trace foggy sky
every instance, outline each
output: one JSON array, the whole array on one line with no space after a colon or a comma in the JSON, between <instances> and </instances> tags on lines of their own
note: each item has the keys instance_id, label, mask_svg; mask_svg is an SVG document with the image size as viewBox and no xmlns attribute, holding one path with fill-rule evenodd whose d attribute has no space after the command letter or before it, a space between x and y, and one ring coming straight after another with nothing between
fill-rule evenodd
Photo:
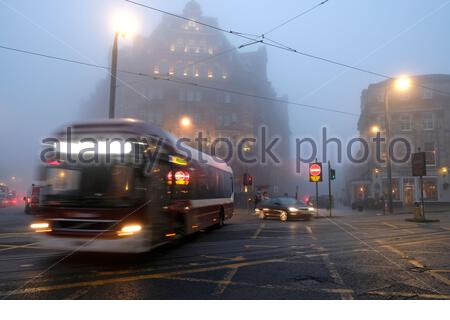
<instances>
[{"instance_id":1,"label":"foggy sky","mask_svg":"<svg viewBox=\"0 0 450 320\"><path fill-rule=\"evenodd\" d=\"M450 1L436 0L429 1L413 0L390 1L386 0L330 0L327 4L272 33L270 37L302 51L386 74L394 75L403 74L450 73L449 57L450 47ZM63 123L82 118L80 107L96 89L98 82L108 76L106 71L0 50L0 180L8 181L11 176L17 176L23 185L30 183L38 153L39 141ZM110 21L111 12L118 8L125 8L136 16L139 22L139 33L148 36L161 19L161 14L131 5L119 0L83 0L71 1L49 0L34 1L26 0L0 0L0 44L108 66L113 34ZM268 69L269 79L280 96L285 95L294 101L359 113L361 91L371 83L383 80L379 78L272 48L268 48ZM204 15L217 17L221 28L259 34L321 1L277 1L199 0ZM356 135L357 117L310 110L293 106L290 110L290 126L294 136L319 136L321 126L327 126L330 134L344 138ZM145 3L173 12L181 13L187 0L140 0ZM241 39L228 35L228 39L235 45L243 44ZM132 45L132 39L120 39L121 46ZM257 50L256 46L243 49L247 51Z\"/></svg>"}]
</instances>

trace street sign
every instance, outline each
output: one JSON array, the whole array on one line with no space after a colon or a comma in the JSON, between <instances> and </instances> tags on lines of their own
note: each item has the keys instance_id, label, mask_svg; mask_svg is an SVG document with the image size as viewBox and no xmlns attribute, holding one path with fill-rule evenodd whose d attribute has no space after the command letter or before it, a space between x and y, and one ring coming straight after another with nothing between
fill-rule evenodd
<instances>
[{"instance_id":1,"label":"street sign","mask_svg":"<svg viewBox=\"0 0 450 320\"><path fill-rule=\"evenodd\" d=\"M426 170L426 154L427 153L423 152L412 153L412 175L415 176L425 176L427 175Z\"/></svg>"},{"instance_id":2,"label":"street sign","mask_svg":"<svg viewBox=\"0 0 450 320\"><path fill-rule=\"evenodd\" d=\"M322 163L310 163L309 166L309 181L312 182L322 182Z\"/></svg>"}]
</instances>

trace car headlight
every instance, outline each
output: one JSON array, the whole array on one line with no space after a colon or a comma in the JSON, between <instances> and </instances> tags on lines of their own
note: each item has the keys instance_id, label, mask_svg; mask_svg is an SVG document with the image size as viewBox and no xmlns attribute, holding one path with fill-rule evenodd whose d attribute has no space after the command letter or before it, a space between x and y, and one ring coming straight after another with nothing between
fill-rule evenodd
<instances>
[{"instance_id":1,"label":"car headlight","mask_svg":"<svg viewBox=\"0 0 450 320\"><path fill-rule=\"evenodd\" d=\"M253 211L257 212L260 212L260 209L257 208Z\"/></svg>"},{"instance_id":2,"label":"car headlight","mask_svg":"<svg viewBox=\"0 0 450 320\"><path fill-rule=\"evenodd\" d=\"M30 225L30 228L34 230L36 232L51 232L52 230L50 227L49 223L45 222L35 222Z\"/></svg>"},{"instance_id":3,"label":"car headlight","mask_svg":"<svg viewBox=\"0 0 450 320\"><path fill-rule=\"evenodd\" d=\"M314 212L316 210L312 207L308 207L308 211Z\"/></svg>"},{"instance_id":4,"label":"car headlight","mask_svg":"<svg viewBox=\"0 0 450 320\"><path fill-rule=\"evenodd\" d=\"M132 224L134 225L125 225L125 226L121 228L121 230L117 232L117 235L120 236L128 236L133 235L140 232L142 230L142 226L137 224Z\"/></svg>"},{"instance_id":5,"label":"car headlight","mask_svg":"<svg viewBox=\"0 0 450 320\"><path fill-rule=\"evenodd\" d=\"M290 207L287 209L291 212L297 212L300 210L294 207Z\"/></svg>"}]
</instances>

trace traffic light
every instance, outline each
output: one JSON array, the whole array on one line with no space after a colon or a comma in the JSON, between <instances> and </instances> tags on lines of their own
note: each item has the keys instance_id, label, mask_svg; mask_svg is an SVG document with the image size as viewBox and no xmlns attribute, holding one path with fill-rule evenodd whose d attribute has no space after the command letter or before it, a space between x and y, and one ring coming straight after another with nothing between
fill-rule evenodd
<instances>
[{"instance_id":1,"label":"traffic light","mask_svg":"<svg viewBox=\"0 0 450 320\"><path fill-rule=\"evenodd\" d=\"M336 178L336 173L335 169L330 169L330 180L335 180Z\"/></svg>"},{"instance_id":2,"label":"traffic light","mask_svg":"<svg viewBox=\"0 0 450 320\"><path fill-rule=\"evenodd\" d=\"M253 177L250 175L246 173L244 173L243 176L243 185L246 186L252 186L253 182Z\"/></svg>"}]
</instances>

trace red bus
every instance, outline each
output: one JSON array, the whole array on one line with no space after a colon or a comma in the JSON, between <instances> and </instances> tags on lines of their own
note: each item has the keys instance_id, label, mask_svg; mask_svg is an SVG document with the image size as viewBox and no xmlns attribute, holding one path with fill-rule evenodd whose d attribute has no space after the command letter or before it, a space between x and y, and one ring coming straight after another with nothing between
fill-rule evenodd
<instances>
[{"instance_id":1,"label":"red bus","mask_svg":"<svg viewBox=\"0 0 450 320\"><path fill-rule=\"evenodd\" d=\"M214 226L222 226L233 214L233 171L226 163L178 142L175 138L160 128L131 119L72 124L70 133L61 129L55 136L57 142L52 143L41 169L42 186L40 206L35 220L30 226L35 232L41 246L47 248L84 251L134 253L146 252L163 243ZM126 141L119 146L111 142ZM88 152L86 146L96 147ZM107 151L104 146L109 143Z\"/></svg>"}]
</instances>

